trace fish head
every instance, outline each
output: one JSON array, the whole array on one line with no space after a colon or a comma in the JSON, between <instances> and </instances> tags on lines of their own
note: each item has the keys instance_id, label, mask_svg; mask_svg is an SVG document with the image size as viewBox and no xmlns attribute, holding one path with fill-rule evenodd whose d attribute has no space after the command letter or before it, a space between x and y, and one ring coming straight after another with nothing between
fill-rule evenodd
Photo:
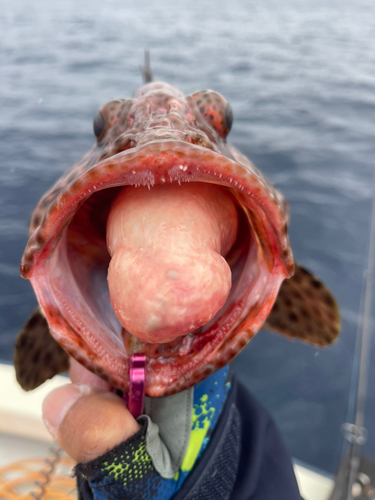
<instances>
[{"instance_id":1,"label":"fish head","mask_svg":"<svg viewBox=\"0 0 375 500\"><path fill-rule=\"evenodd\" d=\"M114 99L103 106L98 112L94 120L94 133L97 138L99 147L103 148L103 157L108 157L136 146L141 146L157 140L179 140L215 150L220 150L220 145L229 133L233 119L231 107L220 94L209 90L197 92L190 96L185 96L177 89L165 83L155 82L143 86L134 95L132 99Z\"/></svg>"},{"instance_id":2,"label":"fish head","mask_svg":"<svg viewBox=\"0 0 375 500\"><path fill-rule=\"evenodd\" d=\"M94 133L98 141L41 199L31 217L29 240L22 258L21 275L30 279L52 335L66 352L87 368L120 390L129 391L129 360L134 353L145 353L147 361L146 396L157 397L173 394L196 384L216 370L229 363L263 325L272 308L283 280L293 275L294 263L287 233L288 211L286 201L250 161L226 141L234 117L226 100L216 92L205 90L186 96L172 85L157 82L144 85L129 99L113 99L100 109L94 119ZM106 223L112 201L124 186L140 187L192 182L216 184L228 190L235 201L238 212L238 233L234 244L226 257L232 276L232 286L225 304L208 323L167 343L147 343L139 340L121 326L112 307L108 289L107 276L110 257L106 242Z\"/></svg>"}]
</instances>

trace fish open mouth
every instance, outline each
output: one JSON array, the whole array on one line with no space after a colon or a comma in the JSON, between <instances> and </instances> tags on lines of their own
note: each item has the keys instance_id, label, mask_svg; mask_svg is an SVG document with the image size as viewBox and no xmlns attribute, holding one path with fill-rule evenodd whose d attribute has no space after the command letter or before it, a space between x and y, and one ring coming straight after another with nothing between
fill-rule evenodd
<instances>
[{"instance_id":1,"label":"fish open mouth","mask_svg":"<svg viewBox=\"0 0 375 500\"><path fill-rule=\"evenodd\" d=\"M293 261L286 231L285 211L281 199L243 155L229 159L205 148L176 140L163 140L153 142L100 161L74 178L52 201L43 221L31 236L21 264L22 276L30 278L53 335L62 347L79 362L117 388L127 392L129 384L128 363L132 353L145 353L147 360L146 395L156 397L176 393L195 384L226 364L241 350L264 323L276 298L281 282L293 273ZM232 286L224 305L209 322L167 343L147 343L136 338L119 323L111 304L108 287L107 276L110 259L106 241L106 224L111 204L123 186L151 186L193 182L217 184L229 190L235 201L238 213L238 229L236 241L226 256L232 274Z\"/></svg>"}]
</instances>

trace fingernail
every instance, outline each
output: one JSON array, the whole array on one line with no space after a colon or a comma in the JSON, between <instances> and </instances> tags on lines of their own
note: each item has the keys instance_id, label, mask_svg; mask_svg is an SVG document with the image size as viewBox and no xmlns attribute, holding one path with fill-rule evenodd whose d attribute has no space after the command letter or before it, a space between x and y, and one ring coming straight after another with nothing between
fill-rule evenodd
<instances>
[{"instance_id":1,"label":"fingernail","mask_svg":"<svg viewBox=\"0 0 375 500\"><path fill-rule=\"evenodd\" d=\"M91 391L91 386L85 385L78 385L70 384L58 388L51 392L46 398L43 403L43 415L44 423L54 439L56 439L59 426L69 410L73 405L81 396L89 394Z\"/></svg>"}]
</instances>

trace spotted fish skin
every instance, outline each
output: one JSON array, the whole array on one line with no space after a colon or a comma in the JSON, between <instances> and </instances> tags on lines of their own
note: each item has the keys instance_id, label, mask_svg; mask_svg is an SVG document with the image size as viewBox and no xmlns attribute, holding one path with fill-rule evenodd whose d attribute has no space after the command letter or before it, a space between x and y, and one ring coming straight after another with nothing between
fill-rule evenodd
<instances>
[{"instance_id":1,"label":"spotted fish skin","mask_svg":"<svg viewBox=\"0 0 375 500\"><path fill-rule=\"evenodd\" d=\"M172 394L190 387L225 365L242 349L265 322L275 302L283 279L293 276L294 264L287 233L288 207L281 195L249 160L226 141L232 122L232 113L226 100L215 92L206 90L185 96L177 89L165 83L156 82L144 85L129 99L115 99L104 105L94 118L94 132L98 142L41 198L31 217L30 237L21 261L21 275L31 281L52 335L65 350L79 362L117 388L126 391L129 385L128 360L134 352L144 352L147 358L146 394L154 397ZM236 242L226 258L232 270L232 289L225 305L217 316L206 326L166 344L148 344L138 341L128 332L120 330L111 308L106 281L106 270L110 260L105 239L105 225L112 200L123 186L149 186L185 182L208 182L226 187L235 199L239 214L239 229ZM310 341L313 336L307 335L305 340Z\"/></svg>"},{"instance_id":2,"label":"spotted fish skin","mask_svg":"<svg viewBox=\"0 0 375 500\"><path fill-rule=\"evenodd\" d=\"M59 345L50 334L47 322L43 315L38 307L28 319L20 333L15 348L15 356L14 361L17 380L25 391L31 390L38 386L58 373L66 372L69 368L69 360L67 354Z\"/></svg>"},{"instance_id":3,"label":"spotted fish skin","mask_svg":"<svg viewBox=\"0 0 375 500\"><path fill-rule=\"evenodd\" d=\"M292 339L297 339L321 347L328 346L336 340L341 327L339 309L331 292L313 274L297 264L292 278L284 281L281 286L277 299L265 323L264 327L282 334Z\"/></svg>"}]
</instances>

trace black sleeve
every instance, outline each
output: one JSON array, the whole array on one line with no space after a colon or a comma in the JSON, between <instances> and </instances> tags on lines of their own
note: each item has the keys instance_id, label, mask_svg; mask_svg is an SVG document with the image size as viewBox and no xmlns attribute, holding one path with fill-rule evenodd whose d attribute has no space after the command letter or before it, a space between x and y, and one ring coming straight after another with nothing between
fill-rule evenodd
<instances>
[{"instance_id":1,"label":"black sleeve","mask_svg":"<svg viewBox=\"0 0 375 500\"><path fill-rule=\"evenodd\" d=\"M173 500L302 500L299 492L290 457L270 414L251 395L234 377L232 387L222 414L205 452Z\"/></svg>"}]
</instances>

